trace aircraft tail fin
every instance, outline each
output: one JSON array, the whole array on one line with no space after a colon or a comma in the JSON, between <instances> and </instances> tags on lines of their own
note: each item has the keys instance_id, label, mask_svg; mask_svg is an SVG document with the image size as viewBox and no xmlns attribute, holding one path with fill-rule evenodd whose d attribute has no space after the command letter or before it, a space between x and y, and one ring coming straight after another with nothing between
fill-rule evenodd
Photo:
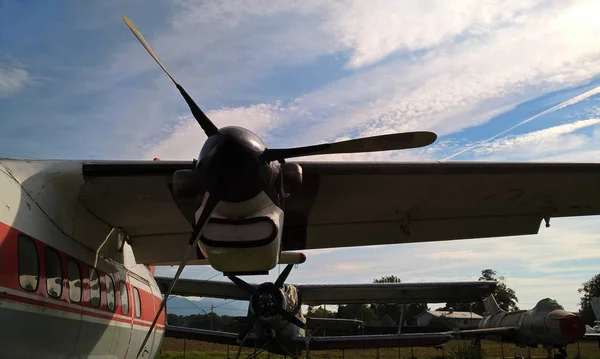
<instances>
[{"instance_id":1,"label":"aircraft tail fin","mask_svg":"<svg viewBox=\"0 0 600 359\"><path fill-rule=\"evenodd\" d=\"M600 298L596 297L592 297L590 301L591 301L592 310L593 310L595 316L596 322L600 322Z\"/></svg>"},{"instance_id":2,"label":"aircraft tail fin","mask_svg":"<svg viewBox=\"0 0 600 359\"><path fill-rule=\"evenodd\" d=\"M484 315L489 315L502 310L499 306L495 299L493 295L489 295L484 301L485 312Z\"/></svg>"}]
</instances>

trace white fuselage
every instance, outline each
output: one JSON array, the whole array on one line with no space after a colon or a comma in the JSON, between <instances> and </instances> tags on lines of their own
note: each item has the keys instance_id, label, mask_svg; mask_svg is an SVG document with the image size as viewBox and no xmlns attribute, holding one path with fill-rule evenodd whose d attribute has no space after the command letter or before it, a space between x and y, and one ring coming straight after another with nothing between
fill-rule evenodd
<instances>
[{"instance_id":1,"label":"white fuselage","mask_svg":"<svg viewBox=\"0 0 600 359\"><path fill-rule=\"evenodd\" d=\"M78 207L75 200L61 190L64 180L59 178L61 173L46 176L25 161L12 161L0 160L0 323L0 358L134 358L163 298L148 266L136 263L129 243L120 246L122 234ZM163 311L141 357L156 358L164 336L165 316Z\"/></svg>"}]
</instances>

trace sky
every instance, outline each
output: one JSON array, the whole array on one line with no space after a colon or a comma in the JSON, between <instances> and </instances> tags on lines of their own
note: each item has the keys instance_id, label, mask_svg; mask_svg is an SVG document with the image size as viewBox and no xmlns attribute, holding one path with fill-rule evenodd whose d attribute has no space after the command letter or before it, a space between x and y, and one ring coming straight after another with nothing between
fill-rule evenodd
<instances>
[{"instance_id":1,"label":"sky","mask_svg":"<svg viewBox=\"0 0 600 359\"><path fill-rule=\"evenodd\" d=\"M365 154L312 157L305 160L396 161L598 161L600 150L600 33L599 1L517 0L320 1L194 1L190 0L107 2L53 2L4 0L0 2L0 150L1 157L80 159L195 159L205 138L176 89L123 23L121 13L129 16L175 77L218 126L241 125L257 133L270 147L297 146L394 132L424 130L437 132L437 143L422 149ZM529 308L547 296L555 299L569 310L578 310L580 284L599 272L600 248L599 217L553 219L551 228L541 227L539 235L444 242L307 251L308 261L293 271L288 280L293 283L364 283L392 273L406 282L476 280L484 267L496 270L517 293L520 308ZM217 273L209 267L189 267L183 277L206 279ZM256 282L277 277L276 269L270 275L251 278ZM171 275L176 268L159 268L158 274Z\"/></svg>"}]
</instances>

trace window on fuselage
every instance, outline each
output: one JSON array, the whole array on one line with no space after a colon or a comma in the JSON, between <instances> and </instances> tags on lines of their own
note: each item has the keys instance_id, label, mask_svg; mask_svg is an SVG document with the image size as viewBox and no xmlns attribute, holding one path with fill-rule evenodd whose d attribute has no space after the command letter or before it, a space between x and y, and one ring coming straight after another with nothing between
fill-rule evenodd
<instances>
[{"instance_id":1,"label":"window on fuselage","mask_svg":"<svg viewBox=\"0 0 600 359\"><path fill-rule=\"evenodd\" d=\"M57 298L61 297L62 291L62 266L61 259L57 251L50 247L46 247L45 251L46 267L46 280L47 292L49 296Z\"/></svg>"},{"instance_id":2,"label":"window on fuselage","mask_svg":"<svg viewBox=\"0 0 600 359\"><path fill-rule=\"evenodd\" d=\"M82 293L81 286L81 273L80 268L78 262L73 259L74 258L68 257L68 271L69 293L69 298L71 302L80 302Z\"/></svg>"},{"instance_id":3,"label":"window on fuselage","mask_svg":"<svg viewBox=\"0 0 600 359\"><path fill-rule=\"evenodd\" d=\"M100 295L100 283L99 279L98 272L95 268L89 266L89 274L90 296L90 301L91 305L95 307L99 307L101 302Z\"/></svg>"},{"instance_id":4,"label":"window on fuselage","mask_svg":"<svg viewBox=\"0 0 600 359\"><path fill-rule=\"evenodd\" d=\"M115 298L114 283L111 276L109 275L105 275L106 292L107 302L107 306L109 310L114 311L115 309Z\"/></svg>"},{"instance_id":5,"label":"window on fuselage","mask_svg":"<svg viewBox=\"0 0 600 359\"><path fill-rule=\"evenodd\" d=\"M134 292L135 298L134 296L135 304L135 316L138 318L142 317L141 316L141 302L140 295L138 289L139 288L133 287L134 288Z\"/></svg>"},{"instance_id":6,"label":"window on fuselage","mask_svg":"<svg viewBox=\"0 0 600 359\"><path fill-rule=\"evenodd\" d=\"M28 291L36 291L38 286L39 276L39 259L38 250L35 242L30 238L19 233L18 240L18 261L19 283L22 288Z\"/></svg>"},{"instance_id":7,"label":"window on fuselage","mask_svg":"<svg viewBox=\"0 0 600 359\"><path fill-rule=\"evenodd\" d=\"M122 281L120 281L120 291L121 309L122 313L126 315L129 313L129 306L128 293L126 284Z\"/></svg>"}]
</instances>

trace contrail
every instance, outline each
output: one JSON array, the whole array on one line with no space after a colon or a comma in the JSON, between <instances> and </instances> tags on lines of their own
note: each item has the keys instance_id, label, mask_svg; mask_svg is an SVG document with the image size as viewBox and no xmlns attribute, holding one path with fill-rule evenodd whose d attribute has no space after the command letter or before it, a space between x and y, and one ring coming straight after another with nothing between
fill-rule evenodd
<instances>
[{"instance_id":1,"label":"contrail","mask_svg":"<svg viewBox=\"0 0 600 359\"><path fill-rule=\"evenodd\" d=\"M528 118L521 122L489 138L470 147L468 147L450 156L443 159L443 162L463 153L471 150L496 138L514 129L539 117L579 102L594 95L600 93L600 85L598 87L583 93L570 99L563 102L551 108L533 116Z\"/></svg>"}]
</instances>

